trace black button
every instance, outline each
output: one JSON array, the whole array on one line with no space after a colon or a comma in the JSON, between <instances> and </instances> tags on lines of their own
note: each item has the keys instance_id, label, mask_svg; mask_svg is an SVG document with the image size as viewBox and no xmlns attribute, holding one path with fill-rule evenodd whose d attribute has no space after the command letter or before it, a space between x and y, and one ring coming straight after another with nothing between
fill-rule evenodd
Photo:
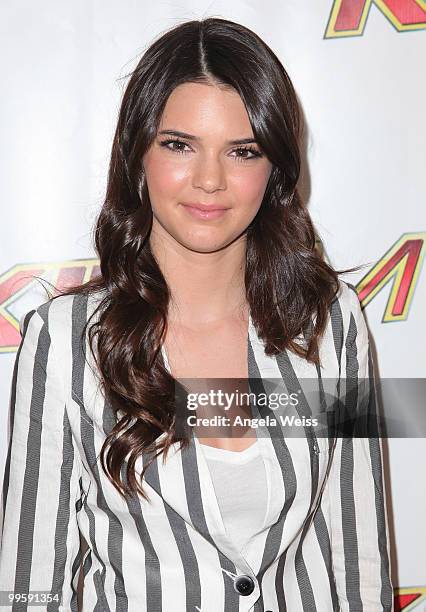
<instances>
[{"instance_id":1,"label":"black button","mask_svg":"<svg viewBox=\"0 0 426 612\"><path fill-rule=\"evenodd\" d=\"M245 596L250 595L253 591L255 587L254 581L250 576L246 575L240 575L235 578L234 583L234 589L241 595Z\"/></svg>"}]
</instances>

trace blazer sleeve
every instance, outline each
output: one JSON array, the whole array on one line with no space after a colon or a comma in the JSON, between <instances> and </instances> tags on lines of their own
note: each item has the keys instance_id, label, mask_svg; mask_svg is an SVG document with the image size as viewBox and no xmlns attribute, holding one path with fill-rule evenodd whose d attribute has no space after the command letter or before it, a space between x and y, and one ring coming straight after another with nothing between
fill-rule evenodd
<instances>
[{"instance_id":1,"label":"blazer sleeve","mask_svg":"<svg viewBox=\"0 0 426 612\"><path fill-rule=\"evenodd\" d=\"M38 603L37 610L62 611L77 610L74 578L78 578L77 574L80 558L80 538L76 516L81 495L81 467L78 453L75 451L66 409L66 397L63 380L48 328L48 309L43 306L28 312L21 320L21 340L15 359L10 398L8 448L3 481L0 562L0 593L2 609L24 611L33 608L29 600ZM13 596L20 603L13 606L8 598Z\"/></svg>"},{"instance_id":2,"label":"blazer sleeve","mask_svg":"<svg viewBox=\"0 0 426 612\"><path fill-rule=\"evenodd\" d=\"M337 594L342 612L394 612L393 589L391 581L390 549L382 456L382 438L374 433L378 428L375 376L367 327L355 288L348 284L347 292L350 308L346 321L341 358L341 382L345 390L341 399L346 415L359 415L364 426L368 416L368 428L363 430L368 436L338 436L325 493L329 510L331 554Z\"/></svg>"}]
</instances>

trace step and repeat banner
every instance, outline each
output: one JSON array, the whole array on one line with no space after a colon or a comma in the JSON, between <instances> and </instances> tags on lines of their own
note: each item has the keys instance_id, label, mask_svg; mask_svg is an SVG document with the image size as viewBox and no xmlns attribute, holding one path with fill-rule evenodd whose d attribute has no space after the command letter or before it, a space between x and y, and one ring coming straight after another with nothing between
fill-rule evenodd
<instances>
[{"instance_id":1,"label":"step and repeat banner","mask_svg":"<svg viewBox=\"0 0 426 612\"><path fill-rule=\"evenodd\" d=\"M1 3L1 72L3 84L0 119L2 135L0 257L0 464L2 476L6 457L8 408L13 365L19 340L19 320L27 311L48 299L43 289L89 279L98 265L91 243L91 231L104 194L111 142L126 77L154 36L183 21L213 15L240 22L258 33L281 59L297 90L306 124L300 192L307 203L327 260L338 269L364 264L363 270L344 277L357 288L371 335L377 374L382 379L424 379L426 375L426 272L422 269L426 242L426 152L425 105L426 3L422 0L262 0L151 2L127 0L75 0L71 3L47 0L42 4L11 0ZM395 610L426 612L426 447L424 435L383 440L391 538ZM403 419L409 411L409 402L395 385L397 408Z\"/></svg>"}]
</instances>

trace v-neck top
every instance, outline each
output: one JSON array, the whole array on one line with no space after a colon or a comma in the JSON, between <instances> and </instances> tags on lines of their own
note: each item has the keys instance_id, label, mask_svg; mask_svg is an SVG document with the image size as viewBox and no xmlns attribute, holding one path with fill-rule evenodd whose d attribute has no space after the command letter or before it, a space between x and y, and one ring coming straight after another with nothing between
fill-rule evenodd
<instances>
[{"instance_id":1,"label":"v-neck top","mask_svg":"<svg viewBox=\"0 0 426 612\"><path fill-rule=\"evenodd\" d=\"M212 481L214 492L226 532L233 545L238 549L254 570L260 569L261 553L255 545L253 537L260 532L265 531L276 521L285 502L285 493L282 476L282 470L273 447L273 442L265 433L265 427L258 427L257 441L242 451L233 451L199 443ZM163 343L161 349L163 358L167 371L171 371L167 352ZM250 315L249 317L249 331L254 328Z\"/></svg>"},{"instance_id":2,"label":"v-neck top","mask_svg":"<svg viewBox=\"0 0 426 612\"><path fill-rule=\"evenodd\" d=\"M207 461L225 528L230 538L237 548L242 551L255 534L260 532L264 523L267 509L268 495L266 471L258 440L242 451L233 451L202 444L203 453Z\"/></svg>"}]
</instances>

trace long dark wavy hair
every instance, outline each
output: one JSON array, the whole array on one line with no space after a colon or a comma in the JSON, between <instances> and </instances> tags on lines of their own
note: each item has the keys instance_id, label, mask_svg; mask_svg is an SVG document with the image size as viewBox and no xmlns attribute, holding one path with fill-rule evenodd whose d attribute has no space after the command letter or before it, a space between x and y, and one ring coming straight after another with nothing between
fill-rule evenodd
<instances>
[{"instance_id":1,"label":"long dark wavy hair","mask_svg":"<svg viewBox=\"0 0 426 612\"><path fill-rule=\"evenodd\" d=\"M159 36L148 48L131 74L123 96L112 146L105 199L94 228L94 241L100 264L100 273L88 282L59 291L52 299L63 295L105 292L94 313L99 315L92 325L90 316L85 326L104 392L116 419L116 424L104 441L101 452L103 470L122 496L138 492L147 500L142 484L143 476L151 461L174 443L188 444L189 438L176 435L175 400L175 381L162 362L161 346L166 335L169 289L150 247L152 212L141 160L155 137L167 99L175 88L182 83L208 83L233 88L244 102L255 137L262 151L272 163L272 170L259 211L246 231L245 289L252 320L268 355L275 355L287 349L319 365L318 342L326 327L329 307L339 288L338 276L359 268L336 271L325 262L316 247L316 236L310 216L296 188L301 166L299 143L301 134L301 115L296 94L287 72L274 53L254 32L235 22L212 17L182 23ZM154 454L145 465L138 484L135 474L135 462L145 452ZM315 320L306 349L294 340L305 331L314 316ZM126 483L121 480L121 467L127 455ZM156 438L165 433L160 444Z\"/></svg>"}]
</instances>

